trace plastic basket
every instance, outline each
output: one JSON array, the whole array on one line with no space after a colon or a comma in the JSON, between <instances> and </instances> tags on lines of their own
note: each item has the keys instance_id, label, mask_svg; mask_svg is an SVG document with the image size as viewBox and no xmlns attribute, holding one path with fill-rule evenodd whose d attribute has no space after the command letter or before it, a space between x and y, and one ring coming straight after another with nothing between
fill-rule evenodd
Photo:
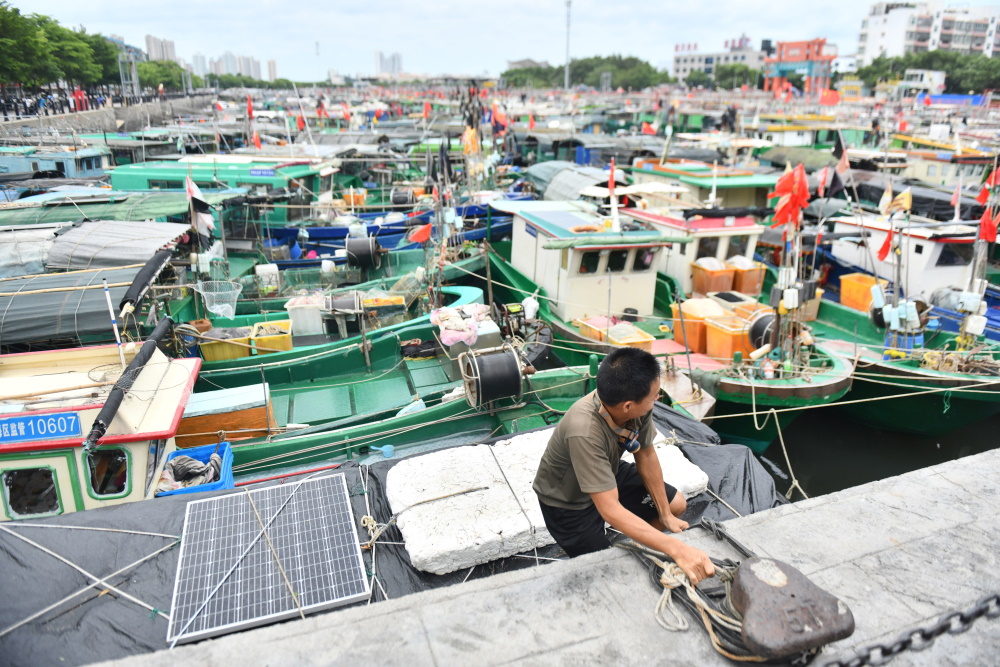
<instances>
[{"instance_id":1,"label":"plastic basket","mask_svg":"<svg viewBox=\"0 0 1000 667\"><path fill-rule=\"evenodd\" d=\"M876 284L876 278L872 275L861 273L843 274L840 279L841 293L840 301L842 305L863 312L868 312L873 299L870 288ZM883 291L889 282L884 279L878 279L878 283L882 285Z\"/></svg>"},{"instance_id":2,"label":"plastic basket","mask_svg":"<svg viewBox=\"0 0 1000 667\"><path fill-rule=\"evenodd\" d=\"M231 319L235 314L237 300L243 287L240 283L225 281L199 281L195 289L202 295L207 309L211 312L224 318Z\"/></svg>"},{"instance_id":3,"label":"plastic basket","mask_svg":"<svg viewBox=\"0 0 1000 667\"><path fill-rule=\"evenodd\" d=\"M290 318L285 320L279 320L260 322L255 324L253 328L252 335L254 345L257 349L257 354L267 354L277 351L287 351L292 349L291 331L292 325ZM262 333L262 329L268 327L277 327L285 332L273 334Z\"/></svg>"},{"instance_id":4,"label":"plastic basket","mask_svg":"<svg viewBox=\"0 0 1000 667\"><path fill-rule=\"evenodd\" d=\"M233 453L229 442L223 442L218 445L218 453L222 459L222 466L220 472L220 478L216 481L205 484L156 493L156 497L230 489L235 488L233 473ZM167 461L183 455L188 456L202 463L209 463L212 454L216 453L217 447L215 444L177 450L167 455Z\"/></svg>"}]
</instances>

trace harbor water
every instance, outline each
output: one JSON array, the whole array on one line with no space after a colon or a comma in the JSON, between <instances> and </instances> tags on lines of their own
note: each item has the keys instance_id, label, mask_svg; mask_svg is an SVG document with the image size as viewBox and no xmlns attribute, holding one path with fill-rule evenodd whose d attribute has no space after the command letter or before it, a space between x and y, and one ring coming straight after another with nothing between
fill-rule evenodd
<instances>
[{"instance_id":1,"label":"harbor water","mask_svg":"<svg viewBox=\"0 0 1000 667\"><path fill-rule=\"evenodd\" d=\"M851 422L836 406L810 410L798 417L783 434L791 468L800 485L811 498L995 449L1000 448L1000 414L940 436L928 437L877 430ZM774 479L778 490L784 493L791 486L791 477L780 442L776 441L759 458ZM802 500L801 495L796 491L791 500Z\"/></svg>"}]
</instances>

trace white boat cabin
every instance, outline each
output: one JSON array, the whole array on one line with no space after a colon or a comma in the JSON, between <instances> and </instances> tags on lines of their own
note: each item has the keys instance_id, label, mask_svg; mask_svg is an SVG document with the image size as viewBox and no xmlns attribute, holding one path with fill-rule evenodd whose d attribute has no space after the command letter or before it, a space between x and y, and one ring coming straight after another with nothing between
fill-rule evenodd
<instances>
[{"instance_id":1,"label":"white boat cabin","mask_svg":"<svg viewBox=\"0 0 1000 667\"><path fill-rule=\"evenodd\" d=\"M201 359L169 359L157 349L140 371L98 446L87 453L81 446L122 369L117 348L113 345L5 355L0 357L0 493L2 497L1 521L31 519L151 498L168 454L175 449L174 436L201 365ZM138 346L126 352L126 362L139 350Z\"/></svg>"},{"instance_id":2,"label":"white boat cabin","mask_svg":"<svg viewBox=\"0 0 1000 667\"><path fill-rule=\"evenodd\" d=\"M900 243L902 263L901 271L904 294L909 298L917 298L929 303L932 292L941 287L963 287L969 284L978 229L976 225L943 223L912 215L908 227L901 214L896 213L893 222L894 237ZM866 213L861 215L841 216L833 219L833 233L856 233L858 237L838 239L833 242L831 252L835 259L846 265L860 268L863 272L877 275L892 282L896 279L896 255L890 252L885 260L878 260L877 253L884 243L889 231L889 219L885 216ZM868 235L868 248L860 242L863 229Z\"/></svg>"},{"instance_id":3,"label":"white boat cabin","mask_svg":"<svg viewBox=\"0 0 1000 667\"><path fill-rule=\"evenodd\" d=\"M658 257L665 247L658 231L646 225L629 225L630 231L610 232L605 226L606 217L599 215L593 207L583 202L501 202L500 207L514 214L511 264L545 290L553 300L552 311L566 322L611 313L621 313L630 308L642 315L653 312Z\"/></svg>"},{"instance_id":4,"label":"white boat cabin","mask_svg":"<svg viewBox=\"0 0 1000 667\"><path fill-rule=\"evenodd\" d=\"M700 214L688 218L667 216L652 212L635 209L622 209L623 218L643 223L665 235L685 235L693 237L694 241L683 245L675 244L668 247L661 253L657 269L679 281L684 292L690 294L693 288L692 262L705 257L714 257L723 262L737 254L753 259L757 241L767 227L757 223L755 217L747 216L710 217Z\"/></svg>"}]
</instances>

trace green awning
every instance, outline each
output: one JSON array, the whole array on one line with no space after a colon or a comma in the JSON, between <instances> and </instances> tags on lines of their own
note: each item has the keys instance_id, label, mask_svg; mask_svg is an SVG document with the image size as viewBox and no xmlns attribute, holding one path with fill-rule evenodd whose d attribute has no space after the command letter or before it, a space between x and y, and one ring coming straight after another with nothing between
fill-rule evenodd
<instances>
[{"instance_id":1,"label":"green awning","mask_svg":"<svg viewBox=\"0 0 1000 667\"><path fill-rule=\"evenodd\" d=\"M126 220L130 221L159 220L171 216L183 215L189 211L189 204L185 193L131 193L127 195L115 194L111 202L93 203L79 202L74 205L66 198L45 201L36 205L16 205L8 207L0 207L0 227L51 222L65 222L74 221L85 217L91 220ZM243 194L206 194L202 195L207 204L214 205Z\"/></svg>"}]
</instances>

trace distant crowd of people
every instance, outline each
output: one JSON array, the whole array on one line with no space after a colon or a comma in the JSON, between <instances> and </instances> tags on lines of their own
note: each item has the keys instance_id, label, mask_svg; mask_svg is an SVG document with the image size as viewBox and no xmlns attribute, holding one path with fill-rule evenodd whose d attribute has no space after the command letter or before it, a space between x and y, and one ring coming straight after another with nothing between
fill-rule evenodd
<instances>
[{"instance_id":1,"label":"distant crowd of people","mask_svg":"<svg viewBox=\"0 0 1000 667\"><path fill-rule=\"evenodd\" d=\"M30 94L22 96L0 96L0 109L4 121L16 120L26 117L46 116L95 110L113 106L127 106L132 104L182 96L181 94L172 94L144 95L140 98L126 97L119 95L107 95L97 92L58 90L50 93Z\"/></svg>"}]
</instances>

